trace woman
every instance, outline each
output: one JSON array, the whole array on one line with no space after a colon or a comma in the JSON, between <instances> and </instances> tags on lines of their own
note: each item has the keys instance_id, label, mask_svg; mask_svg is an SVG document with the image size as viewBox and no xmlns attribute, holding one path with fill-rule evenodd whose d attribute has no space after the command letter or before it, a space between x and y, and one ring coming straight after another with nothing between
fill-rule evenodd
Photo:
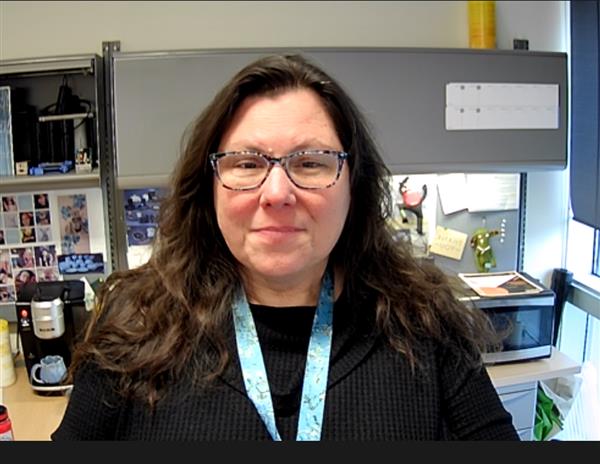
<instances>
[{"instance_id":1,"label":"woman","mask_svg":"<svg viewBox=\"0 0 600 464\"><path fill-rule=\"evenodd\" d=\"M34 194L34 198L35 208L38 209L42 209L49 208L49 205L48 198L47 194Z\"/></svg>"},{"instance_id":2,"label":"woman","mask_svg":"<svg viewBox=\"0 0 600 464\"><path fill-rule=\"evenodd\" d=\"M34 268L35 264L34 254L32 248L17 248L13 250L15 250L17 254L16 262L15 263L17 268Z\"/></svg>"},{"instance_id":3,"label":"woman","mask_svg":"<svg viewBox=\"0 0 600 464\"><path fill-rule=\"evenodd\" d=\"M19 292L22 287L27 284L34 283L36 282L36 278L35 273L31 270L27 269L23 269L18 272L15 278L16 291Z\"/></svg>"},{"instance_id":4,"label":"woman","mask_svg":"<svg viewBox=\"0 0 600 464\"><path fill-rule=\"evenodd\" d=\"M334 80L299 56L272 56L252 63L232 78L197 119L172 178L172 191L161 208L158 234L149 263L134 270L113 273L102 287L98 310L73 360L74 387L66 413L52 439L307 440L518 439L481 362L480 352L490 327L482 314L459 305L441 272L418 265L406 250L394 242L385 222L390 206L387 171L356 106Z\"/></svg>"},{"instance_id":5,"label":"woman","mask_svg":"<svg viewBox=\"0 0 600 464\"><path fill-rule=\"evenodd\" d=\"M12 196L2 197L3 211L6 212L11 212L17 211L17 207L15 197Z\"/></svg>"},{"instance_id":6,"label":"woman","mask_svg":"<svg viewBox=\"0 0 600 464\"><path fill-rule=\"evenodd\" d=\"M21 227L31 227L33 224L33 213L31 212L21 212L20 215L20 223Z\"/></svg>"}]
</instances>

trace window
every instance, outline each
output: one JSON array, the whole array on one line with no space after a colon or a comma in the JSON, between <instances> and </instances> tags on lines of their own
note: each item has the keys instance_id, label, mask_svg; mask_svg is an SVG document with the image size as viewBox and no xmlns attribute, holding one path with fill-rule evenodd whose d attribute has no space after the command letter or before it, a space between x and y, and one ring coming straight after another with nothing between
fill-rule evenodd
<instances>
[{"instance_id":1,"label":"window","mask_svg":"<svg viewBox=\"0 0 600 464\"><path fill-rule=\"evenodd\" d=\"M594 275L600 277L600 229L596 229L594 236L594 249L593 253L592 274Z\"/></svg>"}]
</instances>

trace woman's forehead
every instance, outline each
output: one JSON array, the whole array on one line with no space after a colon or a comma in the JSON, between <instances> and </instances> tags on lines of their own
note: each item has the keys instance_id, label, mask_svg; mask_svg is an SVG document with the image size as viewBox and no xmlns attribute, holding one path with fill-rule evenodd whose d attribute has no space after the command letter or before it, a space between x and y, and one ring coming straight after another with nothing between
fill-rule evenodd
<instances>
[{"instance_id":1,"label":"woman's forehead","mask_svg":"<svg viewBox=\"0 0 600 464\"><path fill-rule=\"evenodd\" d=\"M232 119L222 135L219 146L220 149L255 149L269 153L278 151L283 147L278 147L276 142L280 142L288 148L294 147L299 149L323 145L327 147L337 149L340 145L333 121L319 95L311 89L292 89L273 95L252 96L245 99L235 112Z\"/></svg>"}]
</instances>

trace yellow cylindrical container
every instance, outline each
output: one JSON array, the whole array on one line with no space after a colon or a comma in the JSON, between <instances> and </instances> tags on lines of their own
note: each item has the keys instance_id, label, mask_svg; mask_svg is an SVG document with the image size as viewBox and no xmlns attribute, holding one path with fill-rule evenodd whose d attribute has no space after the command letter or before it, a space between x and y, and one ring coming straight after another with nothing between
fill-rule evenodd
<instances>
[{"instance_id":1,"label":"yellow cylindrical container","mask_svg":"<svg viewBox=\"0 0 600 464\"><path fill-rule=\"evenodd\" d=\"M14 364L10 345L8 320L0 319L0 387L5 387L14 383L16 379Z\"/></svg>"},{"instance_id":2,"label":"yellow cylindrical container","mask_svg":"<svg viewBox=\"0 0 600 464\"><path fill-rule=\"evenodd\" d=\"M469 46L472 48L496 48L496 30L495 7L495 1L468 1L469 31Z\"/></svg>"}]
</instances>

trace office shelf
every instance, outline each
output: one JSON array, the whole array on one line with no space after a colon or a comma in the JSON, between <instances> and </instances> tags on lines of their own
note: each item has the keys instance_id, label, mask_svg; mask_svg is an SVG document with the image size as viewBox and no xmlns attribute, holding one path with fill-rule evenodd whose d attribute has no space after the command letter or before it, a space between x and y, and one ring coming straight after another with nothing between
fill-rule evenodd
<instances>
[{"instance_id":1,"label":"office shelf","mask_svg":"<svg viewBox=\"0 0 600 464\"><path fill-rule=\"evenodd\" d=\"M0 193L3 194L17 192L40 190L60 189L100 187L100 176L99 169L96 168L89 173L77 173L74 171L66 173L50 173L39 176L0 176Z\"/></svg>"}]
</instances>

